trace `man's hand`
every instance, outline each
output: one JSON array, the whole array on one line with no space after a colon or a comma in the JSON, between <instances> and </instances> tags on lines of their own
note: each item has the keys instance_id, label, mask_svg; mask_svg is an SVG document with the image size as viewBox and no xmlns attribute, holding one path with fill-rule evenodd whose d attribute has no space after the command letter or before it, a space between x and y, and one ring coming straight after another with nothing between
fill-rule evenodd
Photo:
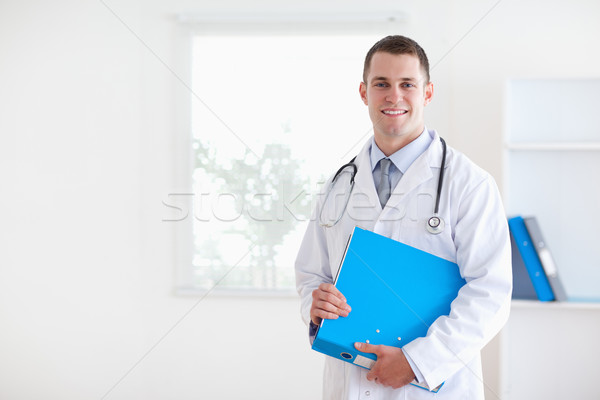
<instances>
[{"instance_id":1,"label":"man's hand","mask_svg":"<svg viewBox=\"0 0 600 400\"><path fill-rule=\"evenodd\" d=\"M337 319L339 316L346 317L352 309L350 307L346 302L345 298L334 285L330 284L322 283L319 287L312 292L313 299L310 312L311 319L314 324L319 325L322 319Z\"/></svg>"},{"instance_id":2,"label":"man's hand","mask_svg":"<svg viewBox=\"0 0 600 400\"><path fill-rule=\"evenodd\" d=\"M413 381L415 375L401 349L396 347L381 345L373 345L359 342L355 344L355 348L362 352L377 354L377 361L367 375L367 379L386 386L390 386L395 389L402 387Z\"/></svg>"}]
</instances>

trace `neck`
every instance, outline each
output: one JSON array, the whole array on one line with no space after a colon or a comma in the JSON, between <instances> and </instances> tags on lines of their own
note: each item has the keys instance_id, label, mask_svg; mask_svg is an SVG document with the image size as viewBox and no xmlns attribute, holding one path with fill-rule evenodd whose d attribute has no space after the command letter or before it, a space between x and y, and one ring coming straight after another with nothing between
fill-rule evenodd
<instances>
[{"instance_id":1,"label":"neck","mask_svg":"<svg viewBox=\"0 0 600 400\"><path fill-rule=\"evenodd\" d=\"M375 142L381 151L388 157L407 145L416 139L424 131L424 127L417 132L409 135L395 135L375 134Z\"/></svg>"}]
</instances>

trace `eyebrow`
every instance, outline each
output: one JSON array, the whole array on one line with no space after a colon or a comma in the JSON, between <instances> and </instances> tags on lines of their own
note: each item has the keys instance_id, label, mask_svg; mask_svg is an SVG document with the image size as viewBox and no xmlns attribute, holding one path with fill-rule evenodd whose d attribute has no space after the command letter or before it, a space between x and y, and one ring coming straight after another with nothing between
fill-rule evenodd
<instances>
[{"instance_id":1,"label":"eyebrow","mask_svg":"<svg viewBox=\"0 0 600 400\"><path fill-rule=\"evenodd\" d=\"M381 76L377 76L372 78L372 81L388 81L389 79L389 78ZM407 81L418 82L418 79L407 77L403 78L400 78L401 81Z\"/></svg>"}]
</instances>

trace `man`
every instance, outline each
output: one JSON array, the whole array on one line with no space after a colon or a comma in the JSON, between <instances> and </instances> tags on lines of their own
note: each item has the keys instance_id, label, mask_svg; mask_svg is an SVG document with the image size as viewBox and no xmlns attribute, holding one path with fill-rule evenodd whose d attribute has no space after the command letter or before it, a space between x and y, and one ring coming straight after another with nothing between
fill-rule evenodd
<instances>
[{"instance_id":1,"label":"man","mask_svg":"<svg viewBox=\"0 0 600 400\"><path fill-rule=\"evenodd\" d=\"M354 161L357 167L355 186L346 207L341 209L339 203L322 196L310 221L296 261L297 288L302 300L301 314L309 329L311 343L322 319L344 318L352 312L351 306L333 284L349 236L356 225L457 263L466 283L451 306L450 314L439 318L431 325L425 337L415 339L401 348L363 343L354 344L359 351L377 354L377 360L370 371L326 356L323 390L324 399L483 399L480 351L499 331L508 318L511 292L511 263L509 233L499 193L492 177L454 149L448 146L444 166L444 179L440 194L439 215L445 222L445 227L439 235L427 232L426 225L434 210L444 146L436 132L427 130L424 121L424 108L433 98L433 85L429 77L429 65L426 54L416 42L403 36L389 36L376 43L366 56L360 95L368 109L374 132ZM348 191L349 177L326 182L325 190L331 190L331 199ZM408 383L414 382L432 389L445 382L437 395ZM323 215L334 223L323 224Z\"/></svg>"}]
</instances>

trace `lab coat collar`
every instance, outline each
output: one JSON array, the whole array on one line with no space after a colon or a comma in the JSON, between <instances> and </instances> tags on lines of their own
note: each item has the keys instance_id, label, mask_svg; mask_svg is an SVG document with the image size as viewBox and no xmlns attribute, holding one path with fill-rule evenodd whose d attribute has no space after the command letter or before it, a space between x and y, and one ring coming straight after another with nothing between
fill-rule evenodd
<instances>
[{"instance_id":1,"label":"lab coat collar","mask_svg":"<svg viewBox=\"0 0 600 400\"><path fill-rule=\"evenodd\" d=\"M431 143L432 139L426 127L420 135L414 140L392 154L388 157L399 171L404 174L416 159L423 153L424 153ZM373 136L371 140L370 158L372 171L374 170L377 164L381 159L386 157L376 144Z\"/></svg>"},{"instance_id":2,"label":"lab coat collar","mask_svg":"<svg viewBox=\"0 0 600 400\"><path fill-rule=\"evenodd\" d=\"M392 195L386 206L390 208L396 207L403 197L427 180L434 178L434 174L431 168L438 170L441 163L442 155L442 147L439 136L435 130L427 130L432 140L427 150L416 159L408 169L399 182L393 190ZM372 138L365 143L365 144L357 156L355 162L358 167L356 181L360 192L367 197L366 203L372 205L374 210L380 214L382 210L373 179L371 165L370 154ZM446 168L450 160L447 154L446 163Z\"/></svg>"},{"instance_id":3,"label":"lab coat collar","mask_svg":"<svg viewBox=\"0 0 600 400\"><path fill-rule=\"evenodd\" d=\"M432 138L432 141L429 147L422 156L427 155L428 162L430 167L435 168L439 168L441 164L443 154L443 150L439 134L434 130L429 130L428 133ZM449 166L450 160L450 152L447 151L445 167Z\"/></svg>"},{"instance_id":4,"label":"lab coat collar","mask_svg":"<svg viewBox=\"0 0 600 400\"><path fill-rule=\"evenodd\" d=\"M426 151L413 162L392 192L390 199L386 205L386 209L388 208L393 209L397 207L405 195L411 192L420 185L434 177L434 170L438 170L441 163L442 155L442 147L439 136L435 130L426 132L432 137L432 141ZM448 164L448 156L446 162L446 167Z\"/></svg>"}]
</instances>

